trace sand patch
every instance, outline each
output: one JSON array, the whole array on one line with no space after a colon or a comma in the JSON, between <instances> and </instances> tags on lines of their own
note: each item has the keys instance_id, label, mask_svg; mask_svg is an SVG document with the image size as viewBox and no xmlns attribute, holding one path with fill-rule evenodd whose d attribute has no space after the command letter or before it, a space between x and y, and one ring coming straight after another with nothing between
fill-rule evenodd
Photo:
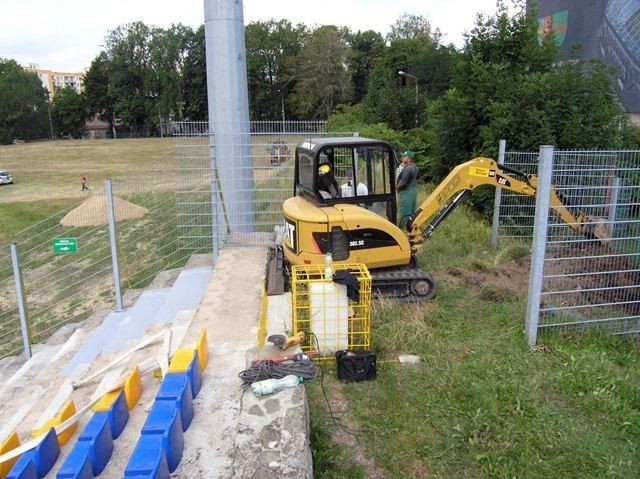
<instances>
[{"instance_id":1,"label":"sand patch","mask_svg":"<svg viewBox=\"0 0 640 479\"><path fill-rule=\"evenodd\" d=\"M60 220L60 224L64 226L96 226L108 224L107 203L106 195L102 194L96 194L91 196L81 204L66 215ZM114 204L116 221L143 217L148 211L147 209L116 197L114 197Z\"/></svg>"}]
</instances>

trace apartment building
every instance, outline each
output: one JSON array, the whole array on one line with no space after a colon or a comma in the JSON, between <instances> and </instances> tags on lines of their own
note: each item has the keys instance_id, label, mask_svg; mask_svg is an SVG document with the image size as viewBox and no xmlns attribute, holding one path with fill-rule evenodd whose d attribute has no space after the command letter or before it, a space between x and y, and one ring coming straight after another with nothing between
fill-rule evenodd
<instances>
[{"instance_id":1,"label":"apartment building","mask_svg":"<svg viewBox=\"0 0 640 479\"><path fill-rule=\"evenodd\" d=\"M40 79L43 85L49 93L49 99L52 100L55 95L55 91L60 88L68 87L72 88L79 93L83 91L83 73L62 72L40 69L38 64L30 64L25 67L26 70L36 73Z\"/></svg>"}]
</instances>

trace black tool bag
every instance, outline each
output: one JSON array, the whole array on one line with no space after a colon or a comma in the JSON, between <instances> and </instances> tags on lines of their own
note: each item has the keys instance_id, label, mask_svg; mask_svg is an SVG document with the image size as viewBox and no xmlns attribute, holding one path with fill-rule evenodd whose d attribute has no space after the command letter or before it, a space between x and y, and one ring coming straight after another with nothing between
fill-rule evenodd
<instances>
[{"instance_id":1,"label":"black tool bag","mask_svg":"<svg viewBox=\"0 0 640 479\"><path fill-rule=\"evenodd\" d=\"M335 353L338 378L343 382L356 382L375 379L377 374L376 357L375 353L364 350L358 350L354 351L348 350L342 350Z\"/></svg>"}]
</instances>

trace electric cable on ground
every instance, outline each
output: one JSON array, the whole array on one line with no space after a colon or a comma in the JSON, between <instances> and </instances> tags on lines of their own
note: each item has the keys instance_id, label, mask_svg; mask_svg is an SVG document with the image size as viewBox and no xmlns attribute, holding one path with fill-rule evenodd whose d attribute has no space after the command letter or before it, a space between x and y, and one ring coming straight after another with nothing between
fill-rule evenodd
<instances>
[{"instance_id":1,"label":"electric cable on ground","mask_svg":"<svg viewBox=\"0 0 640 479\"><path fill-rule=\"evenodd\" d=\"M308 359L303 359L292 362L282 362L280 363L266 359L258 362L254 365L243 371L238 374L246 386L258 381L269 379L279 379L291 374L302 378L306 381L310 380L316 377L317 373L317 366Z\"/></svg>"},{"instance_id":2,"label":"electric cable on ground","mask_svg":"<svg viewBox=\"0 0 640 479\"><path fill-rule=\"evenodd\" d=\"M356 441L358 441L358 437L357 437L359 433L365 432L365 429L353 429L348 427L343 424L340 419L335 416L330 404L326 391L324 387L324 369L321 364L320 371L320 387L326 403L329 416L334 424L336 426L340 428L347 434L351 435L355 437ZM320 351L319 342L317 335L311 331L310 335L315 339L316 346L316 350Z\"/></svg>"}]
</instances>

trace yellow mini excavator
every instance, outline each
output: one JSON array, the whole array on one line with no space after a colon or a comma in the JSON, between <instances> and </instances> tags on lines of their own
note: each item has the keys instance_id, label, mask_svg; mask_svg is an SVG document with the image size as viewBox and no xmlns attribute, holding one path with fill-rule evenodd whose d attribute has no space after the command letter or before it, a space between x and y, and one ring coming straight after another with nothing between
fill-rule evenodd
<instances>
[{"instance_id":1,"label":"yellow mini excavator","mask_svg":"<svg viewBox=\"0 0 640 479\"><path fill-rule=\"evenodd\" d=\"M479 157L456 166L410 217L405 231L396 226L397 212L395 181L398 163L394 148L385 141L360 137L310 139L300 142L295 151L294 195L283 203L284 227L281 244L271 250L267 279L267 292L276 294L272 276L292 265L324 263L326 253L332 253L333 261L339 263L364 263L371 272L374 293L379 296L393 297L400 301L411 302L430 299L435 295L435 285L432 276L417 267L416 255L425 241L471 190L483 185L499 187L530 196L536 196L537 177L498 164L490 158ZM554 213L575 230L592 237L607 239L609 235L601 223L581 214L572 214L552 189L551 206Z\"/></svg>"}]
</instances>

